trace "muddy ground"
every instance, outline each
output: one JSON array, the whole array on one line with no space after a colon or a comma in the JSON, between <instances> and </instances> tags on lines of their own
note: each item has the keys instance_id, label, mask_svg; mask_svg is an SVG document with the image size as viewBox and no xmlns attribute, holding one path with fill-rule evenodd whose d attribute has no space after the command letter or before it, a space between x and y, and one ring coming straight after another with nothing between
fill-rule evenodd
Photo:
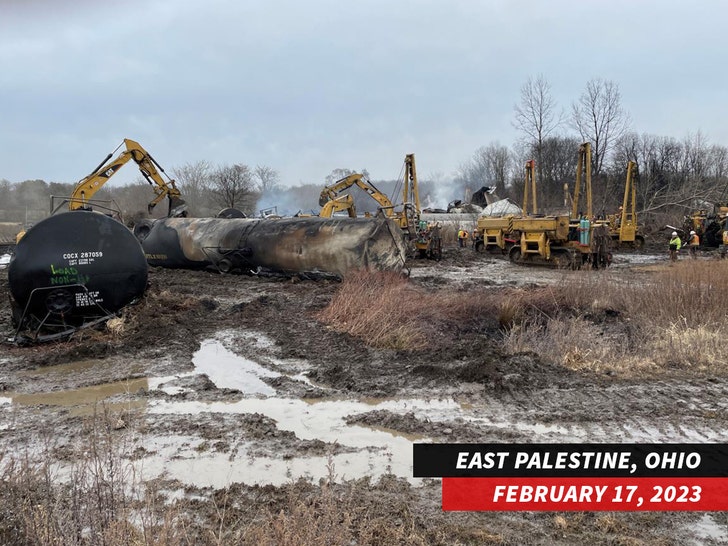
<instances>
[{"instance_id":1,"label":"muddy ground","mask_svg":"<svg viewBox=\"0 0 728 546\"><path fill-rule=\"evenodd\" d=\"M722 513L443 513L440 507L440 481L411 478L411 446L414 441L455 442L728 442L728 382L725 377L688 376L679 371L635 379L573 372L534 353L512 354L503 345L497 321L478 329L452 328L442 345L419 351L381 350L324 326L315 317L341 285L336 282L218 274L200 271L150 269L150 287L143 301L127 309L110 330L80 332L69 342L23 347L4 345L0 350L0 454L42 453L62 463L72 458L94 414L105 413L124 450L123 456L145 479L161 477L169 498L209 498L226 486L252 511L281 504L284 489L315 487L333 470L339 482L357 484L359 494L395 526L401 523L402 506L413 516L418 533L444 544L721 544L728 543L728 518ZM579 272L517 267L500 258L450 247L441 263L418 261L411 264L411 282L425 289L498 290L558 283ZM639 283L666 262L662 255L618 254L610 272L589 272ZM6 270L1 270L0 324L6 333L11 331Z\"/></svg>"}]
</instances>

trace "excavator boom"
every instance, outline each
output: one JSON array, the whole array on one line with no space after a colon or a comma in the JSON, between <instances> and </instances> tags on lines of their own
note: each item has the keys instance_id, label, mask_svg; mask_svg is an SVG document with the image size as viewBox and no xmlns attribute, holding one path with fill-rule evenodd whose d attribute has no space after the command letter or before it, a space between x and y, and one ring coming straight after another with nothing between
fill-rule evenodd
<instances>
[{"instance_id":1,"label":"excavator boom","mask_svg":"<svg viewBox=\"0 0 728 546\"><path fill-rule=\"evenodd\" d=\"M125 150L112 160L113 153L109 155L93 172L77 183L71 196L69 204L70 210L87 208L90 200L113 175L130 160L134 160L145 179L154 189L155 197L148 205L148 211L151 213L155 206L166 197L169 202L168 217L182 216L186 214L187 206L172 179L164 180L159 172L166 174L164 170L140 144L130 139L124 139Z\"/></svg>"},{"instance_id":2,"label":"excavator boom","mask_svg":"<svg viewBox=\"0 0 728 546\"><path fill-rule=\"evenodd\" d=\"M411 202L415 210L417 218L419 218L421 212L418 185L415 162L415 158L414 154L408 154L405 158L405 178L403 199L403 203L407 204Z\"/></svg>"},{"instance_id":3,"label":"excavator boom","mask_svg":"<svg viewBox=\"0 0 728 546\"><path fill-rule=\"evenodd\" d=\"M361 174L356 173L348 176L337 181L333 184L324 188L320 194L319 205L323 207L329 200L335 200L340 192L344 191L353 186L357 186L373 198L380 206L387 216L391 216L394 206L387 196L376 188L374 185Z\"/></svg>"},{"instance_id":4,"label":"excavator boom","mask_svg":"<svg viewBox=\"0 0 728 546\"><path fill-rule=\"evenodd\" d=\"M358 187L365 192L377 202L383 215L396 221L400 228L409 232L410 237L414 237L415 227L420 217L420 207L417 178L415 165L414 154L408 154L405 158L405 173L403 194L402 210L395 211L395 207L400 207L393 203L388 196L380 191L367 179L361 174L352 174L324 188L320 194L319 205L323 207L335 205L327 205L338 198L340 193L354 186Z\"/></svg>"}]
</instances>

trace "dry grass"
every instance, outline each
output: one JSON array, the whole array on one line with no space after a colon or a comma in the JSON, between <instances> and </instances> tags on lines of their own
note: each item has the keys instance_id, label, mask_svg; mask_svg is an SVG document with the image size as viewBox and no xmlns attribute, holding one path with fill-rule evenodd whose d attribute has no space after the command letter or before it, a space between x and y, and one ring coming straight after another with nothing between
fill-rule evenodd
<instances>
[{"instance_id":1,"label":"dry grass","mask_svg":"<svg viewBox=\"0 0 728 546\"><path fill-rule=\"evenodd\" d=\"M446 288L428 291L393 273L358 273L347 278L326 308L316 317L333 329L359 338L371 346L400 350L422 349L456 343L462 334L492 335L501 328L504 350L534 352L572 369L597 373L614 373L626 376L658 372L667 369L688 369L703 372L725 372L728 365L728 344L722 342L728 334L728 261L686 260L657 271L648 279L626 280L622 273L584 271L569 276L567 282L548 287L514 289L458 291Z\"/></svg>"},{"instance_id":2,"label":"dry grass","mask_svg":"<svg viewBox=\"0 0 728 546\"><path fill-rule=\"evenodd\" d=\"M318 487L305 482L285 485L282 502L253 503L243 488L240 497L236 486L211 492L207 500L168 502L160 492L157 480L141 481L135 470L128 430L119 431L112 427L117 418L104 409L88 421L85 434L74 448L71 466L59 476L51 448L33 458L0 452L0 545L9 546L209 546L231 545L276 546L360 545L365 546L425 545L431 542L424 537L426 533L404 501L387 506L370 502L373 497L368 483L349 482L337 484L333 464L329 462L329 479Z\"/></svg>"},{"instance_id":3,"label":"dry grass","mask_svg":"<svg viewBox=\"0 0 728 546\"><path fill-rule=\"evenodd\" d=\"M153 484L142 484L136 478L133 467L124 454L123 435L114 430L113 424L117 419L102 407L101 412L90 419L84 435L75 447L70 466L60 474L50 450L31 460L30 455L20 456L0 454L0 507L0 543L9 546L73 545L94 546L140 545L179 546L186 544L184 530L176 519L178 514L174 508L160 505Z\"/></svg>"},{"instance_id":4,"label":"dry grass","mask_svg":"<svg viewBox=\"0 0 728 546\"><path fill-rule=\"evenodd\" d=\"M259 546L342 545L380 546L399 545L424 546L429 543L416 523L415 518L407 509L398 509L396 513L376 513L362 501L367 495L363 485L354 483L340 488L336 484L333 463L328 464L328 479L308 495L305 488L301 489L294 487L289 488L285 508L276 511L266 510L258 521L246 531L240 543Z\"/></svg>"},{"instance_id":5,"label":"dry grass","mask_svg":"<svg viewBox=\"0 0 728 546\"><path fill-rule=\"evenodd\" d=\"M499 312L498 299L485 292L427 291L413 285L400 275L390 272L359 272L346 278L328 306L317 314L316 318L338 331L346 332L375 347L403 350L425 348L445 341L461 332L497 327Z\"/></svg>"},{"instance_id":6,"label":"dry grass","mask_svg":"<svg viewBox=\"0 0 728 546\"><path fill-rule=\"evenodd\" d=\"M567 283L535 291L521 291L517 297L524 303L515 305L505 343L512 350L533 351L573 369L633 375L668 369L688 369L702 372L725 373L728 363L728 346L724 341L728 335L726 320L728 310L728 262L700 260L680 262L656 272L648 281L627 283L617 274L601 274L575 275Z\"/></svg>"}]
</instances>

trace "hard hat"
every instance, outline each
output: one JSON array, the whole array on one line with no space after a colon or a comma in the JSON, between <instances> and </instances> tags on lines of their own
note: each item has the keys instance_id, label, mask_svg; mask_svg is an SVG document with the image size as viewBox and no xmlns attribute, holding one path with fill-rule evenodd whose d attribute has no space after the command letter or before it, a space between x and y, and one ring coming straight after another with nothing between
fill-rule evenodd
<instances>
[{"instance_id":1,"label":"hard hat","mask_svg":"<svg viewBox=\"0 0 728 546\"><path fill-rule=\"evenodd\" d=\"M694 231L690 231L690 235L694 235L697 233Z\"/></svg>"},{"instance_id":2,"label":"hard hat","mask_svg":"<svg viewBox=\"0 0 728 546\"><path fill-rule=\"evenodd\" d=\"M672 233L672 237L676 237L677 236L677 232L673 231Z\"/></svg>"}]
</instances>

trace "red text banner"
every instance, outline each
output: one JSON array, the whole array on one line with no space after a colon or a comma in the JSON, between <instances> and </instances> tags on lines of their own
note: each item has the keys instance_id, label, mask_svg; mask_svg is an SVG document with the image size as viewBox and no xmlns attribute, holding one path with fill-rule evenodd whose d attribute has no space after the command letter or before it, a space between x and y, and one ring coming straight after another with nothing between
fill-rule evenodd
<instances>
[{"instance_id":1,"label":"red text banner","mask_svg":"<svg viewBox=\"0 0 728 546\"><path fill-rule=\"evenodd\" d=\"M728 510L728 478L716 477L702 478L469 478L442 478L442 509L448 511L719 511Z\"/></svg>"}]
</instances>

